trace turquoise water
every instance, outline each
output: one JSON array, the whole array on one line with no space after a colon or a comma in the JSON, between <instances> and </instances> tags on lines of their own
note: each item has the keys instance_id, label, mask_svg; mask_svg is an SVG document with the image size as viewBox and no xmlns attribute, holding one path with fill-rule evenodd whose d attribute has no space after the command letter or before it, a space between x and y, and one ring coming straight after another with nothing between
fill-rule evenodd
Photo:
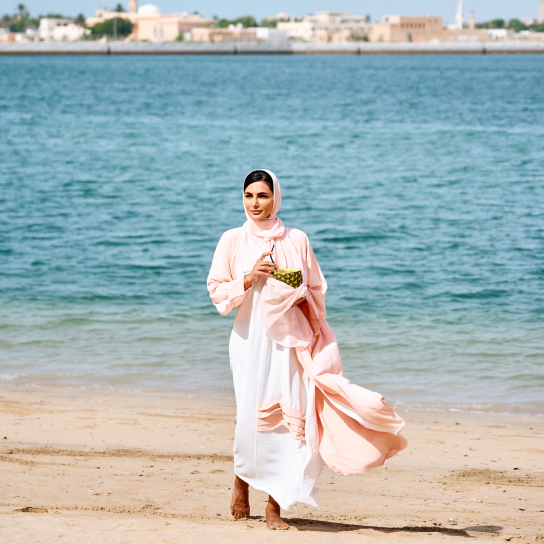
<instances>
[{"instance_id":1,"label":"turquoise water","mask_svg":"<svg viewBox=\"0 0 544 544\"><path fill-rule=\"evenodd\" d=\"M214 248L223 230L242 224L241 183L248 170L261 167L275 170L283 186L283 222L307 231L328 282L328 318L338 336L347 376L399 403L483 408L502 406L544 411L544 57L517 56L412 56L50 57L0 58L0 381L5 383L70 384L124 388L152 387L230 392L232 387L228 358L228 339L233 317L220 317L210 303L205 283Z\"/></svg>"}]
</instances>

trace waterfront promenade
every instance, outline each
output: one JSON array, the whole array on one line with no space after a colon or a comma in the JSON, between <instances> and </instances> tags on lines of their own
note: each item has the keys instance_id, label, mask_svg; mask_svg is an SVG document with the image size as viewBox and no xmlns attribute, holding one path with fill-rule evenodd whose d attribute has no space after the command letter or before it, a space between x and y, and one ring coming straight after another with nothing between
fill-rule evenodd
<instances>
[{"instance_id":1,"label":"waterfront promenade","mask_svg":"<svg viewBox=\"0 0 544 544\"><path fill-rule=\"evenodd\" d=\"M301 43L279 44L253 43L227 43L223 44L203 43L150 43L94 42L90 41L67 43L57 42L18 44L14 43L0 44L0 55L161 55L278 54L299 55L310 54L334 54L338 55L361 54L509 54L544 53L544 42L496 41L468 43L373 43L359 42L337 43Z\"/></svg>"}]
</instances>

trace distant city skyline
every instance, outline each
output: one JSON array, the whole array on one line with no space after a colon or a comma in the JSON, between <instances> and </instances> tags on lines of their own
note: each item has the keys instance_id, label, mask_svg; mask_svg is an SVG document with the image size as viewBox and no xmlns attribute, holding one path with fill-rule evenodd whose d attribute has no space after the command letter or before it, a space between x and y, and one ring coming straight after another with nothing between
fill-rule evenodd
<instances>
[{"instance_id":1,"label":"distant city skyline","mask_svg":"<svg viewBox=\"0 0 544 544\"><path fill-rule=\"evenodd\" d=\"M287 12L293 15L303 16L321 10L350 11L355 14L371 16L373 21L378 20L382 15L393 14L413 15L418 14L429 14L442 16L445 23L454 23L458 0L415 0L408 2L401 0L371 0L364 2L353 0L269 0L232 0L227 3L216 0L150 0L140 0L139 5L150 3L157 4L163 13L174 12L192 12L196 10L205 16L217 15L221 17L232 18L245 15L253 15L259 19L280 12ZM464 18L468 21L469 12L474 11L476 15L476 21L484 21L496 18L515 19L537 18L538 0L520 0L514 4L509 0L464 0ZM60 13L71 16L82 13L86 16L94 15L97 8L105 6L112 8L117 5L118 0L29 0L24 3L33 15L52 13ZM13 12L19 2L12 0L12 2L3 2L2 12ZM128 11L128 0L120 1Z\"/></svg>"}]
</instances>

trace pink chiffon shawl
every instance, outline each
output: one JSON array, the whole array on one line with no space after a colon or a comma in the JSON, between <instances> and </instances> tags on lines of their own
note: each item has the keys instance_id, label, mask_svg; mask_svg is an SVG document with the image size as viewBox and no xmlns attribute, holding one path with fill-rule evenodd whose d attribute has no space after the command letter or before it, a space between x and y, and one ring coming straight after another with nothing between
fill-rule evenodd
<instances>
[{"instance_id":1,"label":"pink chiffon shawl","mask_svg":"<svg viewBox=\"0 0 544 544\"><path fill-rule=\"evenodd\" d=\"M236 278L236 262L240 258L244 272L250 271L260 254L274 246L274 259L278 266L301 268L304 283L296 289L273 278L268 278L262 290L260 313L267 336L280 345L295 349L299 361L315 388L315 405L319 434L319 452L329 467L338 474L361 473L373 467L383 465L385 461L406 447L407 441L399 434L405 424L380 394L351 383L343 374L342 363L336 337L325 319L325 297L327 285L306 236L292 237L277 215L281 201L281 189L277 177L268 170L274 182L274 209L269 219L255 222L250 216L239 232L235 243L237 259L216 253L208 281L208 285L213 300L220 283L214 280L218 277L232 277L243 284L243 278ZM306 297L306 303L294 307L295 300ZM229 263L229 271L221 269L221 263ZM215 299L216 306L224 301ZM239 296L238 305L244 297Z\"/></svg>"}]
</instances>

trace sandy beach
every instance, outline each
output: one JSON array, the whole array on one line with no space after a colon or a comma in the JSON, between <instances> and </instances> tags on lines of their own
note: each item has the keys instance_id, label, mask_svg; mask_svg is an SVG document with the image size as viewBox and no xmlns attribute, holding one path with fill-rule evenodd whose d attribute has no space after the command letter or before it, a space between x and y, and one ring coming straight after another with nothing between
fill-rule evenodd
<instances>
[{"instance_id":1,"label":"sandy beach","mask_svg":"<svg viewBox=\"0 0 544 544\"><path fill-rule=\"evenodd\" d=\"M544 442L542 438L544 419L536 416L402 410L409 447L382 467L358 476L338 477L325 467L318 483L318 510L302 506L284 514L292 528L285 533L268 531L264 522L265 493L251 491L252 519L235 522L230 516L229 505L233 479L232 452L235 407L233 398L154 392L125 392L80 388L4 386L0 389L1 436L0 459L0 534L2 543L57 543L268 542L324 542L350 542L461 541L464 537L515 542L544 542Z\"/></svg>"}]
</instances>

